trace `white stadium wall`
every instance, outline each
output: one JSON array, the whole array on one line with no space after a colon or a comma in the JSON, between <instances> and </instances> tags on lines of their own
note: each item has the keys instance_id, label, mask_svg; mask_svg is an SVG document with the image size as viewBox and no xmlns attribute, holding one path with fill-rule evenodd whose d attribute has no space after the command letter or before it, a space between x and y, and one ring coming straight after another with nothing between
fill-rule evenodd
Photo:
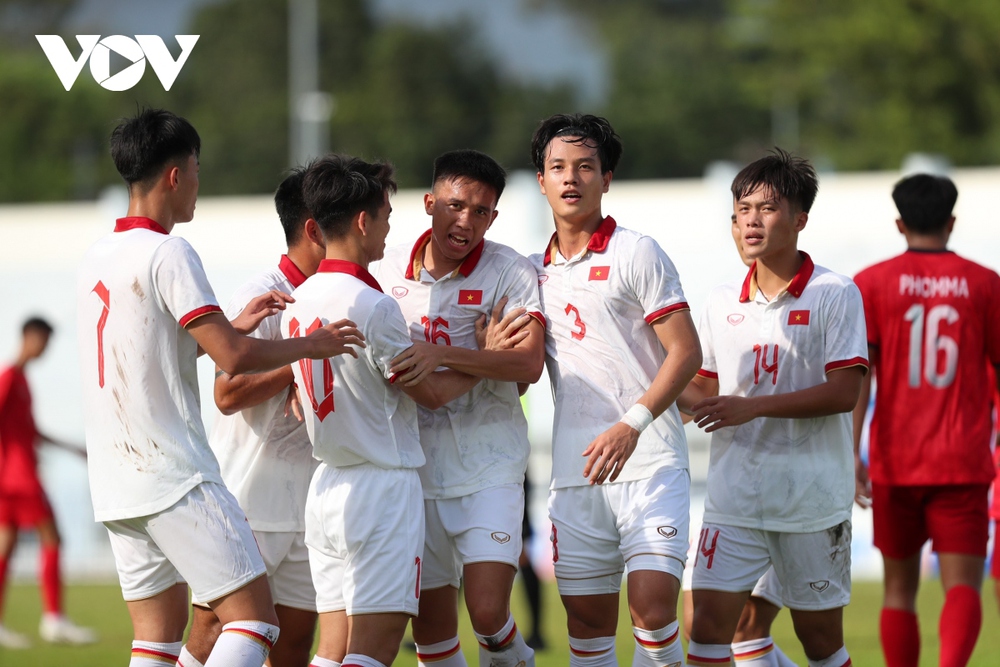
<instances>
[{"instance_id":1,"label":"white stadium wall","mask_svg":"<svg viewBox=\"0 0 1000 667\"><path fill-rule=\"evenodd\" d=\"M18 343L20 322L33 313L49 318L58 330L47 355L28 370L34 394L36 421L45 433L83 444L83 421L75 327L97 325L75 320L75 270L84 250L125 212L125 197L120 191L99 202L0 206L0 277L9 288L0 328L0 354L13 358ZM745 274L730 237L731 198L727 188L733 173L721 173L717 178L613 183L603 209L622 225L649 234L661 244L676 265L696 320L710 289L718 283L741 278ZM896 214L889 192L899 173L823 174L819 195L799 244L817 263L850 276L873 261L901 252L905 245L893 222ZM284 244L270 196L205 198L199 201L194 222L178 226L174 232L189 239L201 256L218 297L223 305L238 285L263 267L276 263ZM93 523L84 464L74 456L46 449L41 456L44 477L67 545L66 565L71 576L108 575L114 570L102 528ZM1000 225L994 220L996 196L1000 188L1000 168L956 170L952 175L960 191L956 212L958 220L950 246L956 251L987 266L1000 267ZM552 232L552 224L532 173L513 174L488 238L509 245L524 254L542 251ZM536 491L532 505L539 561L547 561L547 526L544 522L544 490L548 475L549 434L552 406L546 379L527 395L530 429L534 450L530 467ZM389 244L407 243L428 226L420 191L407 189L394 196ZM855 575L877 576L880 563L870 548L870 515L855 512ZM689 425L695 493L694 514L699 515L707 455L707 437ZM199 367L205 420L209 425L214 417L211 387L214 368L203 358ZM33 549L22 549L16 565L18 571L35 569Z\"/></svg>"}]
</instances>

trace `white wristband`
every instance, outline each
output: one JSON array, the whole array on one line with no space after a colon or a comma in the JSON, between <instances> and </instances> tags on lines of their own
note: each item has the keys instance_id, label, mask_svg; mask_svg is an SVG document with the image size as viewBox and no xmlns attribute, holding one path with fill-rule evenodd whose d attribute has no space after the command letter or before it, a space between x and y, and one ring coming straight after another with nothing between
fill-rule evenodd
<instances>
[{"instance_id":1,"label":"white wristband","mask_svg":"<svg viewBox=\"0 0 1000 667\"><path fill-rule=\"evenodd\" d=\"M627 425L641 433L653 422L653 416L649 410L644 406L640 404L636 404L631 408L621 417L620 422Z\"/></svg>"}]
</instances>

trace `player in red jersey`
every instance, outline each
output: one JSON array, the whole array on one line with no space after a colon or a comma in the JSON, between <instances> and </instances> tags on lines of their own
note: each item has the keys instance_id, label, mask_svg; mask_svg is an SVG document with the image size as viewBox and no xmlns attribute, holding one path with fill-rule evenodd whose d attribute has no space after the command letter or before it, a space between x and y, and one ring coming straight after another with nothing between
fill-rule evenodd
<instances>
[{"instance_id":1,"label":"player in red jersey","mask_svg":"<svg viewBox=\"0 0 1000 667\"><path fill-rule=\"evenodd\" d=\"M34 317L27 320L22 327L22 344L20 352L13 364L0 371L0 607L1 611L9 560L16 544L18 529L33 528L37 531L41 549L40 580L44 611L39 633L45 641L57 643L86 644L97 640L92 630L75 626L64 616L62 606L62 589L59 565L60 540L52 510L38 476L36 450L38 444L45 442L82 454L82 450L39 433L33 418L31 395L24 368L44 353L53 329L45 319ZM7 648L27 648L30 644L26 637L0 625L0 646Z\"/></svg>"},{"instance_id":2,"label":"player in red jersey","mask_svg":"<svg viewBox=\"0 0 1000 667\"><path fill-rule=\"evenodd\" d=\"M1000 275L946 249L955 221L952 211L958 191L948 178L917 174L899 181L892 192L900 216L895 223L907 242L907 252L862 271L855 280L863 295L872 368L877 376L875 405L870 434L870 471L856 456L857 500L863 506L870 500L874 515L874 539L884 558L885 597L879 629L888 667L918 664L920 636L915 608L920 572L920 550L928 538L938 556L945 601L940 620L940 666L965 665L973 650L981 624L981 589L988 534L987 492L995 475L990 452L992 387L986 365L1000 365ZM870 390L867 378L854 416L856 455Z\"/></svg>"}]
</instances>

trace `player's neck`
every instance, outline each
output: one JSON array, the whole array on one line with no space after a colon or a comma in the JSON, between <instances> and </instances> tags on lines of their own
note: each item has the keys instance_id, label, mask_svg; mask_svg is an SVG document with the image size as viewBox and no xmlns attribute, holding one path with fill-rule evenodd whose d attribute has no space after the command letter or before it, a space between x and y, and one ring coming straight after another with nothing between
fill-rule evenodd
<instances>
[{"instance_id":1,"label":"player's neck","mask_svg":"<svg viewBox=\"0 0 1000 667\"><path fill-rule=\"evenodd\" d=\"M587 247L593 234L599 227L605 218L599 209L584 217L570 218L554 215L558 248L563 257L570 259L576 256Z\"/></svg>"},{"instance_id":2,"label":"player's neck","mask_svg":"<svg viewBox=\"0 0 1000 667\"><path fill-rule=\"evenodd\" d=\"M170 211L170 207L166 205L163 201L157 198L145 196L134 196L130 198L128 210L126 216L129 217L145 217L153 220L163 228L168 234L171 233L176 221Z\"/></svg>"},{"instance_id":3,"label":"player's neck","mask_svg":"<svg viewBox=\"0 0 1000 667\"><path fill-rule=\"evenodd\" d=\"M905 234L908 250L939 252L947 250L948 235L923 235L907 232Z\"/></svg>"},{"instance_id":4,"label":"player's neck","mask_svg":"<svg viewBox=\"0 0 1000 667\"><path fill-rule=\"evenodd\" d=\"M454 260L444 257L436 248L433 237L424 245L423 254L421 260L423 268L436 280L452 273L464 262L465 257L458 260Z\"/></svg>"},{"instance_id":5,"label":"player's neck","mask_svg":"<svg viewBox=\"0 0 1000 667\"><path fill-rule=\"evenodd\" d=\"M756 279L758 287L769 300L785 289L798 272L805 260L794 245L789 248L765 257L758 258L756 262Z\"/></svg>"},{"instance_id":6,"label":"player's neck","mask_svg":"<svg viewBox=\"0 0 1000 667\"><path fill-rule=\"evenodd\" d=\"M348 237L341 241L335 241L327 244L325 259L351 262L359 265L367 269L371 260L361 244L351 243Z\"/></svg>"},{"instance_id":7,"label":"player's neck","mask_svg":"<svg viewBox=\"0 0 1000 667\"><path fill-rule=\"evenodd\" d=\"M287 255L293 264L307 277L311 276L316 273L319 263L322 258L318 253L313 252L311 248L304 247L299 243L288 248Z\"/></svg>"}]
</instances>

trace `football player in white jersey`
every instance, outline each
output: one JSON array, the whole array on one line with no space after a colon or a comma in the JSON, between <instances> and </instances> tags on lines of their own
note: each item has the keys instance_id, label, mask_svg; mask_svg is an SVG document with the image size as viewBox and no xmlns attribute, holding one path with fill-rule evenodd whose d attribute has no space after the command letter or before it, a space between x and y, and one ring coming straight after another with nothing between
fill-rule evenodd
<instances>
[{"instance_id":1,"label":"football player in white jersey","mask_svg":"<svg viewBox=\"0 0 1000 667\"><path fill-rule=\"evenodd\" d=\"M272 291L252 300L232 325L221 312L197 255L185 239L169 235L175 225L192 220L197 196L200 138L187 121L167 111L148 109L122 121L111 136L111 154L130 191L128 216L117 221L115 231L96 242L86 253L79 270L78 293L79 336L90 484L96 519L106 525L134 631L131 667L162 665L177 660L187 619L188 583L197 597L209 603L224 627L206 666L255 667L262 665L279 632L261 556L243 512L223 483L217 462L208 445L200 415L196 358L202 349L228 374L264 371L287 365L303 357L323 358L352 351L363 342L358 331L345 321L322 328L312 336L294 341L268 341L245 337L265 317L283 308L288 296Z\"/></svg>"},{"instance_id":2,"label":"football player in white jersey","mask_svg":"<svg viewBox=\"0 0 1000 667\"><path fill-rule=\"evenodd\" d=\"M498 214L497 205L507 177L502 167L489 156L469 149L444 153L435 160L431 191L424 196L425 209L432 226L412 244L389 249L374 274L398 302L415 344L392 363L403 384L415 383L439 367L447 367L484 378L472 391L436 411L419 408L421 443L428 461L420 470L425 501L426 531L419 616L412 623L419 665L461 667L466 664L458 639L458 590L462 582L472 625L480 645L480 666L506 667L534 663L533 651L525 644L510 612L510 595L520 553L524 498L523 485L529 450L527 424L521 408L517 384L537 382L544 367L544 320L538 298L537 275L529 262L510 248L483 238ZM519 341L507 351L478 350L475 324L500 304L497 315L503 316L503 299L509 314L526 309Z\"/></svg>"},{"instance_id":3,"label":"football player in white jersey","mask_svg":"<svg viewBox=\"0 0 1000 667\"><path fill-rule=\"evenodd\" d=\"M694 614L688 656L688 665L728 664L735 630L750 591L772 565L810 665L818 667L843 667L850 664L842 633L842 612L850 597L850 544L854 470L850 412L856 404L867 365L867 344L861 293L849 279L817 266L797 248L798 233L805 227L818 187L815 172L808 162L780 150L745 167L731 185L743 251L753 262L745 280L717 287L710 295L699 330L703 349L703 367L678 402L712 437L705 512L693 573ZM739 664L777 665L776 655L763 646L748 648Z\"/></svg>"},{"instance_id":4,"label":"football player in white jersey","mask_svg":"<svg viewBox=\"0 0 1000 667\"><path fill-rule=\"evenodd\" d=\"M546 361L554 392L553 471L549 501L555 573L567 615L572 666L616 666L615 644L622 573L627 568L628 599L635 640L634 665L645 667L684 662L676 611L687 547L690 498L687 445L675 399L700 366L702 353L674 265L654 240L619 226L601 211L602 195L608 191L623 146L606 119L588 115L556 115L542 122L532 139L532 155L541 189L551 208L556 230L544 253L530 258L537 271L546 329Z\"/></svg>"},{"instance_id":5,"label":"football player in white jersey","mask_svg":"<svg viewBox=\"0 0 1000 667\"><path fill-rule=\"evenodd\" d=\"M276 613L283 634L267 660L272 667L306 667L309 663L316 624L315 591L312 584L304 533L306 491L316 466L305 426L286 409L286 399L294 381L291 365L267 372L232 376L218 369L215 382L215 401L219 410L208 441L218 459L223 479L246 514L265 563ZM293 169L275 191L274 202L287 244L287 251L274 266L243 284L232 297L226 311L227 317L236 317L254 296L273 290L289 294L315 272L326 251L319 229L305 206L302 190L305 168ZM194 603L191 631L179 661L183 667L198 667L206 660L222 627L215 615L205 604ZM265 318L251 336L271 340L281 340L279 313Z\"/></svg>"},{"instance_id":6,"label":"football player in white jersey","mask_svg":"<svg viewBox=\"0 0 1000 667\"><path fill-rule=\"evenodd\" d=\"M283 315L282 336L293 338L344 314L356 319L368 345L362 355L349 361L343 356L320 363L303 362L293 367L296 382L306 401L306 425L316 458L321 462L311 482L306 507L306 538L320 617L320 642L312 666L376 667L392 664L408 620L418 612L424 539L424 508L418 468L426 461L420 444L416 402L433 411L473 389L480 379L450 369L433 373L415 385L405 385L391 369L391 361L413 345L399 306L366 269L370 262L382 258L389 226L389 194L395 190L391 165L334 155L315 161L305 173L304 198L325 239L326 253L315 274L292 293L296 300Z\"/></svg>"}]
</instances>

